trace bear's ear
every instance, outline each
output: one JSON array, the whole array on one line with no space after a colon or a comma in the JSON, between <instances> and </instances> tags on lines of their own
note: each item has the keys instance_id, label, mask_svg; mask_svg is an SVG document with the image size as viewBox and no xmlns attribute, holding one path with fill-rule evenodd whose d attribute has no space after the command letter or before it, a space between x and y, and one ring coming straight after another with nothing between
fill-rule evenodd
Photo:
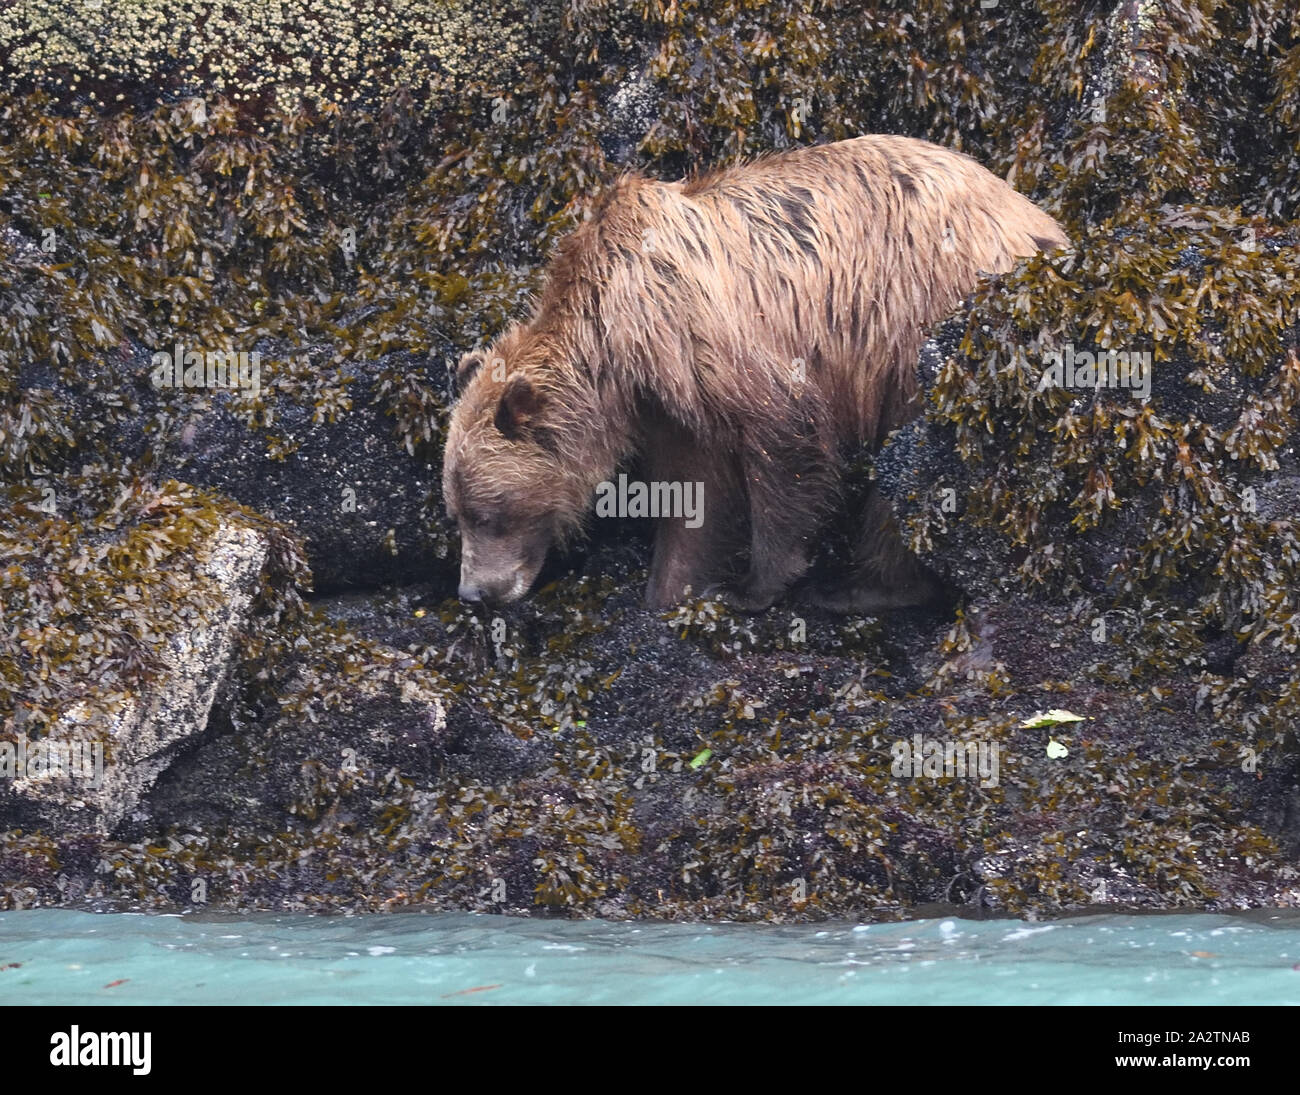
<instances>
[{"instance_id":1,"label":"bear's ear","mask_svg":"<svg viewBox=\"0 0 1300 1095\"><path fill-rule=\"evenodd\" d=\"M518 440L531 431L543 406L542 396L525 375L515 372L507 381L503 389L494 418L495 427L509 440Z\"/></svg>"},{"instance_id":2,"label":"bear's ear","mask_svg":"<svg viewBox=\"0 0 1300 1095\"><path fill-rule=\"evenodd\" d=\"M487 359L485 352L478 350L472 350L462 355L457 364L453 374L453 391L458 396Z\"/></svg>"}]
</instances>

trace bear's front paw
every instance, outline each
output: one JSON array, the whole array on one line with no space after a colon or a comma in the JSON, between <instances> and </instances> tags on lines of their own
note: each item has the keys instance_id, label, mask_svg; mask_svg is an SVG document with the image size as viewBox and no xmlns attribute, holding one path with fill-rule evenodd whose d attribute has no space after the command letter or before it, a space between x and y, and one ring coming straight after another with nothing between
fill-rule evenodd
<instances>
[{"instance_id":1,"label":"bear's front paw","mask_svg":"<svg viewBox=\"0 0 1300 1095\"><path fill-rule=\"evenodd\" d=\"M744 583L738 585L718 584L708 587L702 594L703 599L716 599L734 611L745 613L756 613L764 611L776 601L777 594L758 590Z\"/></svg>"}]
</instances>

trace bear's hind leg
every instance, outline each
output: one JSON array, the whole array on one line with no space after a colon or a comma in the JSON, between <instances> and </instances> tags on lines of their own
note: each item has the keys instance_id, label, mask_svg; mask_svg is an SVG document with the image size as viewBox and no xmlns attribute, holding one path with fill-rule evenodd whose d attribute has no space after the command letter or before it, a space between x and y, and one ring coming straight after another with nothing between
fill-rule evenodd
<instances>
[{"instance_id":1,"label":"bear's hind leg","mask_svg":"<svg viewBox=\"0 0 1300 1095\"><path fill-rule=\"evenodd\" d=\"M744 466L750 529L750 556L748 573L735 585L715 591L731 607L748 612L763 611L784 594L808 569L813 538L825 516L827 504L836 487L835 475L822 449L810 441L776 455L767 450L745 455Z\"/></svg>"},{"instance_id":2,"label":"bear's hind leg","mask_svg":"<svg viewBox=\"0 0 1300 1095\"><path fill-rule=\"evenodd\" d=\"M872 613L937 603L946 595L943 585L904 544L887 501L873 484L869 490L861 517L859 536L854 549L854 565L847 581L827 585L815 584L800 592L799 600L836 613Z\"/></svg>"}]
</instances>

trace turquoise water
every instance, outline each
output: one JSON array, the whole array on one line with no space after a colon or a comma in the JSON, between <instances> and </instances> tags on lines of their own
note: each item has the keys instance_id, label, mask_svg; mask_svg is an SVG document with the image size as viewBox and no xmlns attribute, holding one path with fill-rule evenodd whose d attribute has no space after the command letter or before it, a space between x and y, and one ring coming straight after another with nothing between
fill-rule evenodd
<instances>
[{"instance_id":1,"label":"turquoise water","mask_svg":"<svg viewBox=\"0 0 1300 1095\"><path fill-rule=\"evenodd\" d=\"M160 916L44 910L0 913L0 1004L372 1004L775 1003L1300 1004L1300 919L1292 913L1243 918L1203 914L1155 916L1104 915L1041 923L936 919L873 925L756 926L529 920L463 914L315 917L304 915Z\"/></svg>"}]
</instances>

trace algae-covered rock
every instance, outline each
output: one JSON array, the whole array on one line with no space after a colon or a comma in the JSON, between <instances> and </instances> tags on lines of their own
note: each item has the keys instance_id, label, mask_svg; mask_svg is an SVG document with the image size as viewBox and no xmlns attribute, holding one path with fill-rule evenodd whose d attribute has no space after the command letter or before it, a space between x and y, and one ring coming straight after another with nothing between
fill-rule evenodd
<instances>
[{"instance_id":1,"label":"algae-covered rock","mask_svg":"<svg viewBox=\"0 0 1300 1095\"><path fill-rule=\"evenodd\" d=\"M185 512L186 489L166 483L144 503L139 522L107 538L27 507L27 522L7 522L4 537L10 551L4 592L25 609L4 664L4 679L43 684L7 695L5 735L0 743L0 813L7 823L70 832L109 832L127 815L180 750L204 734L217 690L228 678L270 551L268 536L248 521ZM137 583L136 566L167 571L167 579ZM132 620L114 618L124 610Z\"/></svg>"},{"instance_id":2,"label":"algae-covered rock","mask_svg":"<svg viewBox=\"0 0 1300 1095\"><path fill-rule=\"evenodd\" d=\"M0 463L17 516L4 541L0 714L36 739L111 673L146 687L157 612L196 588L171 556L236 512L267 536L268 567L208 725L107 838L56 822L0 832L0 904L375 910L417 906L517 913L775 920L902 916L929 908L1045 915L1089 907L1209 908L1296 904L1300 603L1297 317L1300 313L1300 13L1268 0L1184 0L806 5L802 0L569 3L526 12L474 3L353 4L259 9L235 54L225 14L206 37L176 38L170 17L190 6L162 1L125 7L63 5L71 26L113 27L112 47L87 57L84 36L38 36L0 15L0 313ZM874 462L906 537L953 585L955 603L881 619L838 619L789 605L749 618L704 599L659 617L641 607L646 529L613 527L550 568L531 601L495 615L450 600L455 541L433 491L447 403L442 366L525 313L545 259L624 168L668 179L758 154L865 132L903 132L968 152L1064 222L1072 245L978 286L922 354L923 413ZM176 347L265 352L281 373L261 392L157 391L146 382L154 355ZM399 580L401 588L336 593L304 612L301 546L272 520L162 482L171 477L207 484L298 529L325 589ZM1041 380L1054 361L1142 354L1150 387ZM111 582L79 561L111 544Z\"/></svg>"},{"instance_id":3,"label":"algae-covered rock","mask_svg":"<svg viewBox=\"0 0 1300 1095\"><path fill-rule=\"evenodd\" d=\"M252 686L231 694L216 715L222 724L181 764L155 786L131 831L152 832L172 825L217 829L234 824L275 831L288 824L315 821L323 808L331 808L345 789L379 776L400 783L429 780L439 769L438 761L447 743L447 705L454 702L453 692L440 675L399 647L357 636L318 613L304 622L277 666L274 688ZM376 798L367 806L355 801L347 808L352 824L377 823L383 798ZM386 596L352 594L322 604L384 604Z\"/></svg>"}]
</instances>

